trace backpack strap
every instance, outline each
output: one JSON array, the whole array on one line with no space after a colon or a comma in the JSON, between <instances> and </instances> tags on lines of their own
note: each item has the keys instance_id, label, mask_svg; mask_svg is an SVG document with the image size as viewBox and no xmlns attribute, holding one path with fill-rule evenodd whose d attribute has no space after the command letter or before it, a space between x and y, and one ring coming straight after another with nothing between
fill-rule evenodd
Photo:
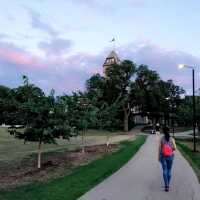
<instances>
[{"instance_id":1,"label":"backpack strap","mask_svg":"<svg viewBox=\"0 0 200 200\"><path fill-rule=\"evenodd\" d=\"M168 143L168 145L169 143L172 148L174 147L172 139L172 137L169 138L169 141L166 141L164 135L161 140L161 146L164 144Z\"/></svg>"},{"instance_id":2,"label":"backpack strap","mask_svg":"<svg viewBox=\"0 0 200 200\"><path fill-rule=\"evenodd\" d=\"M170 136L169 141L166 141L164 135L161 140L161 149L164 143L165 145L166 143L170 145L173 150L175 150L175 148L173 142L173 138L171 137Z\"/></svg>"}]
</instances>

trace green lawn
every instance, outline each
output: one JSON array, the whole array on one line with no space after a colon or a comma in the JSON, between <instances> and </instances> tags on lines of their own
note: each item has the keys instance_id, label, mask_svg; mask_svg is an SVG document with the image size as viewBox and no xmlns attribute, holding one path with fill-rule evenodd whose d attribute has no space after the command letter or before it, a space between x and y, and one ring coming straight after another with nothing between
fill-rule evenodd
<instances>
[{"instance_id":1,"label":"green lawn","mask_svg":"<svg viewBox=\"0 0 200 200\"><path fill-rule=\"evenodd\" d=\"M198 152L195 152L195 154L192 150L192 141L186 140L178 140L177 143L180 150L183 155L188 161L193 168L196 173L200 183L200 145L198 142L197 145Z\"/></svg>"},{"instance_id":2,"label":"green lawn","mask_svg":"<svg viewBox=\"0 0 200 200\"><path fill-rule=\"evenodd\" d=\"M175 133L183 132L187 131L192 130L192 127L175 127L174 129ZM171 130L172 132L172 127Z\"/></svg>"},{"instance_id":3,"label":"green lawn","mask_svg":"<svg viewBox=\"0 0 200 200\"><path fill-rule=\"evenodd\" d=\"M18 162L24 158L29 157L28 156L37 152L37 143L31 142L26 142L28 143L24 144L23 140L20 140L16 139L7 132L7 128L0 128L0 166L2 162L3 163L13 163L16 161ZM111 142L118 142L129 139L131 137L127 135L119 135L119 131L118 133L111 133L104 131L93 130L89 130L86 137L85 138L85 144L87 145L91 145L106 144L107 134L111 134ZM74 137L69 140L71 141L60 139L57 140L58 145L50 144L45 144L43 147L43 152L52 152L61 150L65 149L69 149L70 150L75 149L81 146L81 138L79 135L78 137Z\"/></svg>"},{"instance_id":4,"label":"green lawn","mask_svg":"<svg viewBox=\"0 0 200 200\"><path fill-rule=\"evenodd\" d=\"M122 147L117 152L107 155L102 158L95 161L87 165L76 168L70 175L60 178L49 181L45 183L34 183L24 186L22 186L13 190L5 191L0 191L0 199L5 200L25 200L29 199L34 200L75 200L97 184L117 170L127 162L137 152L140 147L145 141L145 136L138 136L136 140L132 141L127 141L122 143Z\"/></svg>"}]
</instances>

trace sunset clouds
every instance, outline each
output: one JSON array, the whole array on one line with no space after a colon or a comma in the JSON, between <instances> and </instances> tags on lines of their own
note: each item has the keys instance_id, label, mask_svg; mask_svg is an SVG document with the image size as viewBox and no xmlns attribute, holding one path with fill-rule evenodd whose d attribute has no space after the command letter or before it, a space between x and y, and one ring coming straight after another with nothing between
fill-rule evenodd
<instances>
[{"instance_id":1,"label":"sunset clouds","mask_svg":"<svg viewBox=\"0 0 200 200\"><path fill-rule=\"evenodd\" d=\"M38 47L44 51L47 55L47 56L51 55L49 56L57 55L59 56L60 55L68 53L72 45L72 41L68 39L58 38L60 37L57 37L53 38L49 41L41 41L38 45Z\"/></svg>"},{"instance_id":2,"label":"sunset clouds","mask_svg":"<svg viewBox=\"0 0 200 200\"><path fill-rule=\"evenodd\" d=\"M48 91L52 88L56 89L60 93L64 92L66 93L84 88L85 82L92 74L103 72L102 65L106 56L109 53L108 50L102 50L102 52L98 54L94 54L78 53L68 56L67 55L63 56L62 48L59 49L58 52L54 51L50 52L55 56L53 58L49 57L48 51L45 58L32 55L30 52L24 51L11 45L3 48L2 43L0 43L0 63L4 63L4 66L1 65L1 70L8 71L17 69L21 74L25 73L32 78L31 80ZM163 79L174 79L176 83L183 85L189 90L190 77L187 71L181 71L177 69L177 64L183 62L185 63L200 64L200 59L183 52L171 51L163 49L155 45L149 44L141 44L133 42L118 49L118 53L121 59L130 59L139 64L146 64L150 66L150 68L158 71ZM13 79L20 79L20 77L14 76ZM46 49L43 50L46 54Z\"/></svg>"},{"instance_id":3,"label":"sunset clouds","mask_svg":"<svg viewBox=\"0 0 200 200\"><path fill-rule=\"evenodd\" d=\"M103 73L102 66L106 57L113 48L109 42L114 36L116 39L116 50L121 59L130 59L138 64L146 64L152 69L157 71L164 80L172 79L178 84L182 86L190 93L191 87L191 74L189 70L177 70L177 64L182 63L191 65L200 66L199 45L199 34L200 30L194 24L187 20L183 23L179 15L175 18L176 13L183 13L185 6L179 6L179 3L165 3L165 10L160 2L155 0L157 3L153 5L151 0L133 0L117 1L113 5L113 1L107 0L86 0L68 1L60 0L57 2L47 0L39 1L31 1L20 0L20 3L14 2L10 6L8 2L1 4L0 13L0 24L2 28L0 32L0 84L4 84L11 87L16 87L22 82L20 77L24 74L29 76L31 82L35 83L47 92L54 88L58 94L67 93L81 89L84 90L86 80L94 73ZM186 3L186 7L196 13L196 18L200 17L198 13L192 5ZM198 88L199 76L199 71L197 68L196 78ZM172 5L176 12L170 9ZM185 26L190 26L190 29L185 29ZM191 21L194 15L190 15Z\"/></svg>"},{"instance_id":4,"label":"sunset clouds","mask_svg":"<svg viewBox=\"0 0 200 200\"><path fill-rule=\"evenodd\" d=\"M41 58L20 47L17 46L13 43L0 40L0 62L6 63L6 67L5 65L4 68L10 67L10 65L18 65L20 71L20 68L33 69L41 68L44 67L45 63ZM1 67L3 67L2 65Z\"/></svg>"}]
</instances>

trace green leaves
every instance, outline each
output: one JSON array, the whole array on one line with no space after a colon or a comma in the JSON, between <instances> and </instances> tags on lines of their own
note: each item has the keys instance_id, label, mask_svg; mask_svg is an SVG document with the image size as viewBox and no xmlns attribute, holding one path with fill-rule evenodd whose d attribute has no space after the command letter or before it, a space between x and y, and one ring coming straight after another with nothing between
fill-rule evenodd
<instances>
[{"instance_id":1,"label":"green leaves","mask_svg":"<svg viewBox=\"0 0 200 200\"><path fill-rule=\"evenodd\" d=\"M14 96L18 103L19 102L18 112L18 116L22 121L25 126L25 130L24 133L16 133L15 136L26 141L36 141L44 143L56 143L55 138L61 137L65 139L69 139L72 134L71 133L74 129L70 125L67 117L67 113L65 109L65 105L62 99L54 97L54 91L52 90L49 96L45 96L44 92L39 88L32 84L30 84L27 77L23 77L24 85L19 87L14 90Z\"/></svg>"},{"instance_id":2,"label":"green leaves","mask_svg":"<svg viewBox=\"0 0 200 200\"><path fill-rule=\"evenodd\" d=\"M184 90L178 86L175 85L172 80L165 81L161 80L157 72L148 69L148 66L144 65L140 65L137 71L137 77L135 81L135 91L136 95L135 96L137 100L137 103L140 108L141 112L145 115L147 115L147 112L150 118L157 118L155 119L159 120L159 118L164 117L169 119L169 116L171 112L175 112L174 108L179 106L180 95L184 93ZM173 111L172 109L173 106Z\"/></svg>"}]
</instances>

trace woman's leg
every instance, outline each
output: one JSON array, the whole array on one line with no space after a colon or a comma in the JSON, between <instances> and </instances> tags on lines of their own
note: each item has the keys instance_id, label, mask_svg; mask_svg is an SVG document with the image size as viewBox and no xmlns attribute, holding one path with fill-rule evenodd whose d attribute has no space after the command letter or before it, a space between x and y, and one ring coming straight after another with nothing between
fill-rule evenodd
<instances>
[{"instance_id":1,"label":"woman's leg","mask_svg":"<svg viewBox=\"0 0 200 200\"><path fill-rule=\"evenodd\" d=\"M165 187L168 187L169 185L168 178L168 174L167 163L165 158L162 158L161 161L163 172L163 177L165 185Z\"/></svg>"},{"instance_id":2,"label":"woman's leg","mask_svg":"<svg viewBox=\"0 0 200 200\"><path fill-rule=\"evenodd\" d=\"M169 159L168 157L166 161L167 165L167 175L168 183L170 184L171 179L171 175L173 160L174 156L170 156Z\"/></svg>"}]
</instances>

